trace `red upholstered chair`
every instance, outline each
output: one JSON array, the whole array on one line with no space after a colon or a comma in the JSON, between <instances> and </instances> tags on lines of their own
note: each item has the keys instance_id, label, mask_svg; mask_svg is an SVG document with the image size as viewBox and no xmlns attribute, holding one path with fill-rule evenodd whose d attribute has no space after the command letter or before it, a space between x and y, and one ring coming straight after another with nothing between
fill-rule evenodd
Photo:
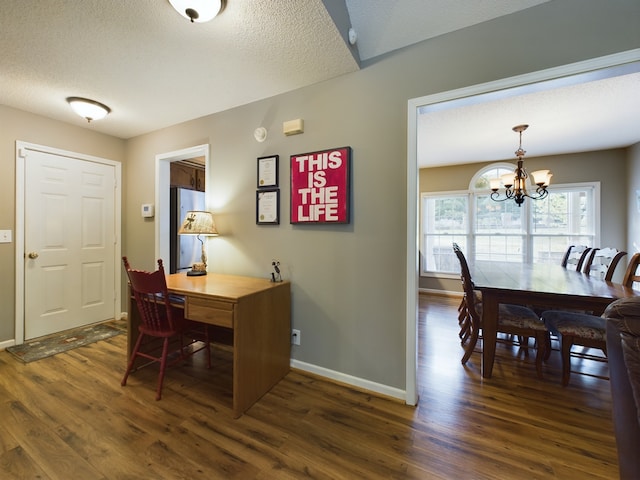
<instances>
[{"instance_id":1,"label":"red upholstered chair","mask_svg":"<svg viewBox=\"0 0 640 480\"><path fill-rule=\"evenodd\" d=\"M179 343L178 356L172 364L185 358L205 348L207 355L207 365L210 369L210 345L207 325L188 321L184 319L184 309L173 306L167 289L166 280L162 259L158 259L158 270L151 272L131 269L127 258L123 257L124 266L128 276L131 290L135 300L140 319L139 334L133 350L121 385L125 386L128 378L134 367L136 359L140 357L160 363L160 369L156 393L156 400L160 400L165 372L169 355L169 346L171 341L177 339ZM160 356L156 356L152 353L141 351L141 346L145 337L153 337L162 339L162 350ZM187 348L196 341L201 341L205 344L199 348L191 349ZM186 346L184 338L189 338L189 342Z\"/></svg>"}]
</instances>

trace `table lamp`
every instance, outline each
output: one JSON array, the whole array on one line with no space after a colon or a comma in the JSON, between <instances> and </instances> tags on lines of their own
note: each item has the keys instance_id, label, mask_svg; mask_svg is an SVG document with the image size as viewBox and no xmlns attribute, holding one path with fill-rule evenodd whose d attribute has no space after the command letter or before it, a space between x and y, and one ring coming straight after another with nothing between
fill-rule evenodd
<instances>
[{"instance_id":1,"label":"table lamp","mask_svg":"<svg viewBox=\"0 0 640 480\"><path fill-rule=\"evenodd\" d=\"M188 211L178 233L180 235L196 235L201 244L202 251L201 256L202 263L195 263L190 271L186 272L188 276L199 276L206 275L207 259L204 241L200 236L218 236L218 234L213 217L212 213L205 211Z\"/></svg>"}]
</instances>

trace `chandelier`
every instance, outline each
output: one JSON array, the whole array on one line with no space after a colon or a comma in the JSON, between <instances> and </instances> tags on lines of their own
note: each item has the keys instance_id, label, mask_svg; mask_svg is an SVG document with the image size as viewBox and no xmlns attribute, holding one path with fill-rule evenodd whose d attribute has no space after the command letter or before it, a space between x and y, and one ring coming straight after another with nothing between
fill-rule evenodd
<instances>
[{"instance_id":1,"label":"chandelier","mask_svg":"<svg viewBox=\"0 0 640 480\"><path fill-rule=\"evenodd\" d=\"M520 208L526 197L536 200L544 199L548 194L547 188L550 182L552 174L547 170L539 170L531 173L530 175L536 187L535 193L529 193L527 190L528 177L529 177L523 165L523 158L526 153L522 148L522 132L526 130L529 125L524 124L515 126L512 130L519 133L519 146L515 153L518 159L517 166L513 173L506 174L490 181L490 187L492 191L490 198L495 201L501 202L512 198ZM501 183L505 189L503 197L499 192Z\"/></svg>"}]
</instances>

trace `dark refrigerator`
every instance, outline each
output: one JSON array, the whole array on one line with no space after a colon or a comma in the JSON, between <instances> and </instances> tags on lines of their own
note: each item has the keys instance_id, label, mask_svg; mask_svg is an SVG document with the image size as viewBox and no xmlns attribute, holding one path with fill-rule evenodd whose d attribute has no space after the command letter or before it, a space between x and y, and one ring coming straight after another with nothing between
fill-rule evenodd
<instances>
[{"instance_id":1,"label":"dark refrigerator","mask_svg":"<svg viewBox=\"0 0 640 480\"><path fill-rule=\"evenodd\" d=\"M201 191L191 190L183 188L171 187L170 192L170 273L186 272L193 264L201 261L201 257L202 245L195 235L178 235L179 228L186 215L186 211L197 210L205 210L205 193Z\"/></svg>"}]
</instances>

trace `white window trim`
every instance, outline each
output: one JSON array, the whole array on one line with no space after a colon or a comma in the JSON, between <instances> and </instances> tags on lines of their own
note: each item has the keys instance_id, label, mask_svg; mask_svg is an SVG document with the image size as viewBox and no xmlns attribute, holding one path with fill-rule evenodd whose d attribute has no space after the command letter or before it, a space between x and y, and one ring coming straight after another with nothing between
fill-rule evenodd
<instances>
[{"instance_id":1,"label":"white window trim","mask_svg":"<svg viewBox=\"0 0 640 480\"><path fill-rule=\"evenodd\" d=\"M458 196L468 195L468 217L469 221L466 231L468 239L468 245L473 245L474 232L472 226L475 220L475 204L474 199L475 195L485 195L490 193L490 189L474 189L473 186L477 180L487 169L500 168L510 168L512 164L501 162L485 166L473 176L469 184L469 190L460 190L429 192L421 192L419 206L419 243L420 253L425 251L424 213L423 208L425 198L432 198ZM594 231L594 245L599 245L601 237L601 181L583 182L557 184L552 184L547 188L550 192L554 190L593 189ZM449 279L457 279L459 275L450 273L424 270L423 258L419 258L419 271L421 277L427 277ZM532 232L532 216L528 207L524 217L527 227L527 236L536 236Z\"/></svg>"},{"instance_id":2,"label":"white window trim","mask_svg":"<svg viewBox=\"0 0 640 480\"><path fill-rule=\"evenodd\" d=\"M468 196L468 203L467 208L471 211L470 205L472 193L468 190L453 190L451 191L425 192L421 192L421 196L418 208L419 208L419 252L424 252L426 247L424 241L425 234L423 225L424 223L424 214L423 207L425 198L449 197L456 196ZM420 255L419 258L419 271L421 277L429 277L455 279L459 278L460 275L428 270L424 270L424 264ZM468 222L465 235L469 237L470 233L469 229L472 222Z\"/></svg>"}]
</instances>

